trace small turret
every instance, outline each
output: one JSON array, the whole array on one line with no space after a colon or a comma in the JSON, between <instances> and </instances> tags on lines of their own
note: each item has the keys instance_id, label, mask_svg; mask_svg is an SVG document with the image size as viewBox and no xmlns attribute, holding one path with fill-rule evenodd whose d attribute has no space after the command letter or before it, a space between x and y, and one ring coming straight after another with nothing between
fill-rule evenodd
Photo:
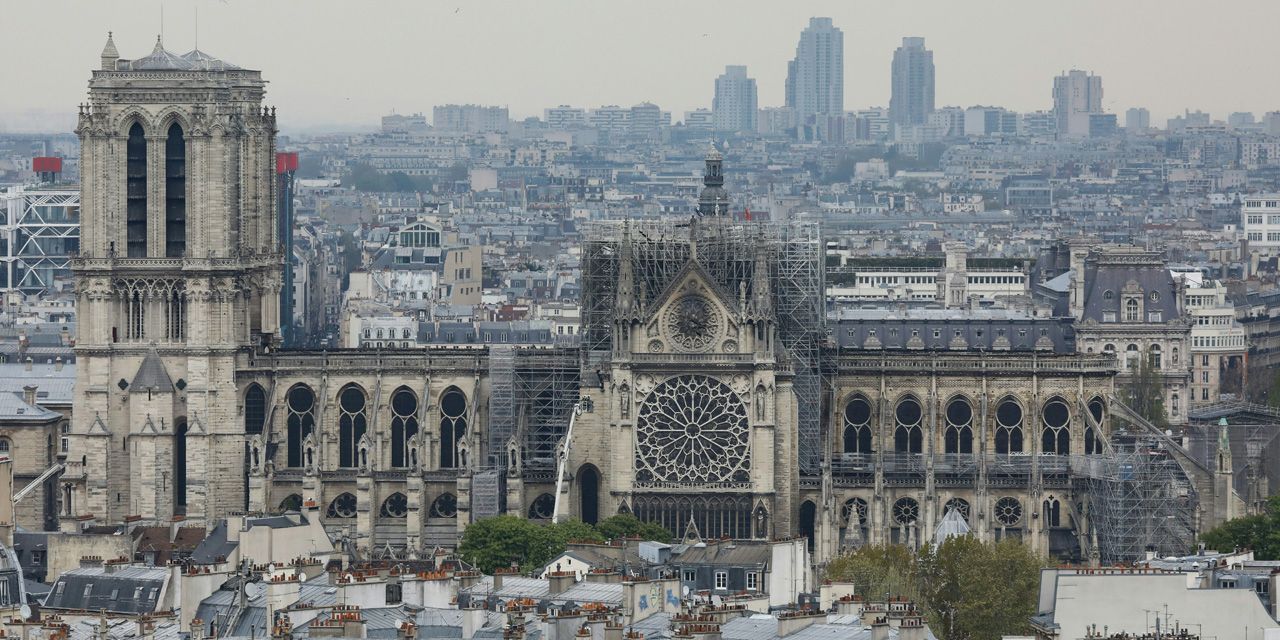
<instances>
[{"instance_id":1,"label":"small turret","mask_svg":"<svg viewBox=\"0 0 1280 640\"><path fill-rule=\"evenodd\" d=\"M724 178L722 170L723 155L712 146L705 159L704 182L704 187L699 197L698 212L700 216L726 216L729 212L729 197L727 192L724 188Z\"/></svg>"},{"instance_id":2,"label":"small turret","mask_svg":"<svg viewBox=\"0 0 1280 640\"><path fill-rule=\"evenodd\" d=\"M117 62L120 56L117 49L113 41L113 34L109 30L108 39L101 54L101 69L105 71L115 71L117 68Z\"/></svg>"}]
</instances>

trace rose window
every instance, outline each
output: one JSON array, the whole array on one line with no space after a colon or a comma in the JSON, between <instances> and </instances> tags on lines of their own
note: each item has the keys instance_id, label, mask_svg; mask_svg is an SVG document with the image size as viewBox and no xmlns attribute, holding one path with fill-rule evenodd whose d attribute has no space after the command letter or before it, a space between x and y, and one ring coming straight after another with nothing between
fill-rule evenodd
<instances>
[{"instance_id":1,"label":"rose window","mask_svg":"<svg viewBox=\"0 0 1280 640\"><path fill-rule=\"evenodd\" d=\"M892 509L892 513L894 521L901 525L908 525L916 523L919 518L919 505L917 501L911 498L904 497L896 501Z\"/></svg>"},{"instance_id":2,"label":"rose window","mask_svg":"<svg viewBox=\"0 0 1280 640\"><path fill-rule=\"evenodd\" d=\"M658 385L640 404L637 422L636 468L638 481L693 484L749 481L749 432L746 406L727 384L705 376L687 375L669 379Z\"/></svg>"},{"instance_id":3,"label":"rose window","mask_svg":"<svg viewBox=\"0 0 1280 640\"><path fill-rule=\"evenodd\" d=\"M718 310L705 298L694 294L680 299L670 306L666 313L665 323L675 345L684 350L691 351L704 350L711 346L719 332L720 319Z\"/></svg>"},{"instance_id":4,"label":"rose window","mask_svg":"<svg viewBox=\"0 0 1280 640\"><path fill-rule=\"evenodd\" d=\"M869 524L868 517L868 504L863 498L851 498L842 505L841 512L841 520L847 526L851 526L853 522L852 518L856 510L858 522L864 527Z\"/></svg>"},{"instance_id":5,"label":"rose window","mask_svg":"<svg viewBox=\"0 0 1280 640\"><path fill-rule=\"evenodd\" d=\"M342 493L331 502L327 510L327 516L330 518L352 518L356 517L357 507L357 500L355 496L349 493Z\"/></svg>"},{"instance_id":6,"label":"rose window","mask_svg":"<svg viewBox=\"0 0 1280 640\"><path fill-rule=\"evenodd\" d=\"M1004 497L997 501L994 511L996 520L1002 525L1008 527L1015 526L1020 522L1022 515L1022 508L1018 500L1012 497Z\"/></svg>"}]
</instances>

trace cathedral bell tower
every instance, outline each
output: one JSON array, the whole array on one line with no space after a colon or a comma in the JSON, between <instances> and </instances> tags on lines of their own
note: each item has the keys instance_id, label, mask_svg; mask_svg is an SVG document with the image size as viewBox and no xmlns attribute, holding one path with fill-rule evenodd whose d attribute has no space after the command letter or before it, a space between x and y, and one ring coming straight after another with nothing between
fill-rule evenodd
<instances>
[{"instance_id":1,"label":"cathedral bell tower","mask_svg":"<svg viewBox=\"0 0 1280 640\"><path fill-rule=\"evenodd\" d=\"M277 236L274 169L276 124L274 113L261 106L266 86L259 71L243 69L197 50L179 55L166 50L159 38L148 56L132 60L121 58L110 36L89 82L89 101L81 105L77 132L81 145L81 245L74 263L78 317L76 398L67 468L63 477L63 530L75 530L82 522L117 523L132 515L161 522L180 514L199 521L242 509L244 448L233 374L256 350L278 342L282 255Z\"/></svg>"}]
</instances>

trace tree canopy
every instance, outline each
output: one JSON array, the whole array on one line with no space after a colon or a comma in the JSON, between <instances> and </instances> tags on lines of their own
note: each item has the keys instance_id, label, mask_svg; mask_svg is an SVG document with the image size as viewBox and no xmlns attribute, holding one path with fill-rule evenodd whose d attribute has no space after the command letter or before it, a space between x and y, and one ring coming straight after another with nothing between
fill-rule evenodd
<instances>
[{"instance_id":1,"label":"tree canopy","mask_svg":"<svg viewBox=\"0 0 1280 640\"><path fill-rule=\"evenodd\" d=\"M1264 513L1232 519L1205 533L1201 540L1208 548L1224 551L1236 549L1252 549L1256 560L1280 560L1280 494L1268 498L1267 507Z\"/></svg>"},{"instance_id":2,"label":"tree canopy","mask_svg":"<svg viewBox=\"0 0 1280 640\"><path fill-rule=\"evenodd\" d=\"M902 545L867 546L833 560L827 570L827 578L853 582L855 591L869 597L902 596L912 599L920 606L934 633L944 640L997 640L1004 635L1024 632L1036 606L1041 560L1022 542L1007 539L997 543L982 542L971 536L949 538L938 548L927 545L916 554Z\"/></svg>"},{"instance_id":3,"label":"tree canopy","mask_svg":"<svg viewBox=\"0 0 1280 640\"><path fill-rule=\"evenodd\" d=\"M672 536L666 529L656 524L643 522L629 515L619 515L608 518L593 526L580 520L572 519L553 524L536 522L513 516L503 515L476 521L467 528L458 549L463 559L489 574L496 568L515 565L527 569L541 568L565 550L570 542L602 543L610 539L638 536L642 539L668 541Z\"/></svg>"}]
</instances>

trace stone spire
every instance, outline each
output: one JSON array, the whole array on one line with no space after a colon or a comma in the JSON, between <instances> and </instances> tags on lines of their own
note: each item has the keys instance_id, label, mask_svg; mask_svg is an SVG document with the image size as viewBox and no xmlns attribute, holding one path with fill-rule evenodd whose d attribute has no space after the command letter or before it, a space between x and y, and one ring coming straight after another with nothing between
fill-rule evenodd
<instances>
[{"instance_id":1,"label":"stone spire","mask_svg":"<svg viewBox=\"0 0 1280 640\"><path fill-rule=\"evenodd\" d=\"M631 320L638 305L635 295L635 282L632 265L632 242L629 221L624 221L623 236L618 255L619 264L618 269L618 281L617 294L615 302L615 316L620 320Z\"/></svg>"},{"instance_id":2,"label":"stone spire","mask_svg":"<svg viewBox=\"0 0 1280 640\"><path fill-rule=\"evenodd\" d=\"M108 39L101 54L101 69L107 71L116 71L116 64L120 57L117 49L113 41L113 34L109 30Z\"/></svg>"},{"instance_id":3,"label":"stone spire","mask_svg":"<svg viewBox=\"0 0 1280 640\"><path fill-rule=\"evenodd\" d=\"M727 192L724 188L724 179L722 171L723 155L713 147L709 151L705 159L704 182L704 187L699 197L698 212L700 216L724 216L729 214L729 197Z\"/></svg>"}]
</instances>

